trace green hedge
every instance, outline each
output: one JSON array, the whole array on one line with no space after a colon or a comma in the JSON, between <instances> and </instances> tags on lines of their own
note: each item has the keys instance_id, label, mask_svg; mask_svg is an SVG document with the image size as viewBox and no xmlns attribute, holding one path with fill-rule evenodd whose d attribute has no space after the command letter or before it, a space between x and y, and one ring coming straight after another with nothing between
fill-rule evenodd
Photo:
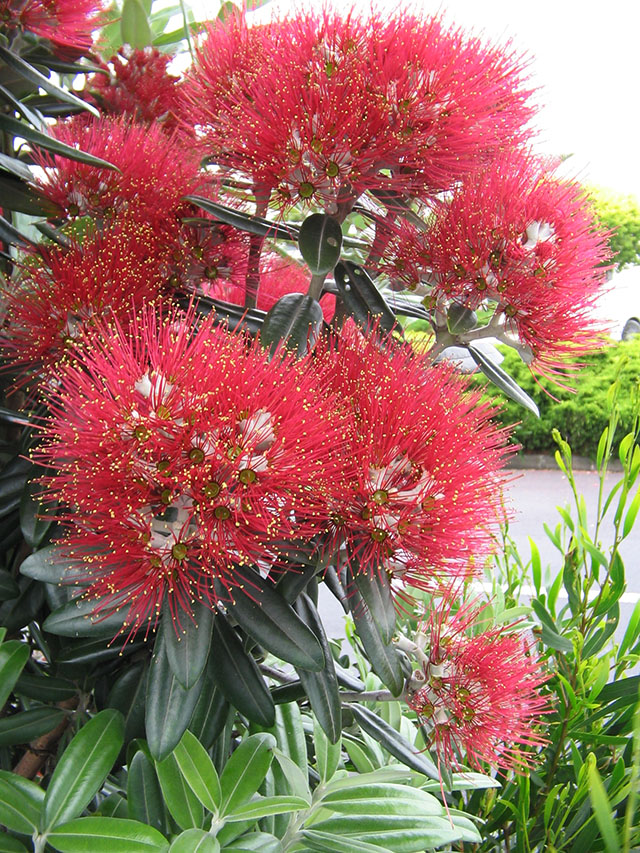
<instances>
[{"instance_id":1,"label":"green hedge","mask_svg":"<svg viewBox=\"0 0 640 853\"><path fill-rule=\"evenodd\" d=\"M640 336L629 341L616 342L584 358L584 366L573 378L571 383L577 390L573 393L562 389L545 380L537 382L515 352L506 347L502 350L505 356L502 366L536 402L540 411L540 419L507 399L499 419L506 424L518 423L513 432L513 440L522 445L523 452L553 453L557 448L550 433L555 426L567 440L576 454L595 458L598 442L604 428L607 424L610 410L609 391L619 372L620 379L619 400L621 416L618 438L631 430L633 425L633 396L640 377Z\"/></svg>"}]
</instances>

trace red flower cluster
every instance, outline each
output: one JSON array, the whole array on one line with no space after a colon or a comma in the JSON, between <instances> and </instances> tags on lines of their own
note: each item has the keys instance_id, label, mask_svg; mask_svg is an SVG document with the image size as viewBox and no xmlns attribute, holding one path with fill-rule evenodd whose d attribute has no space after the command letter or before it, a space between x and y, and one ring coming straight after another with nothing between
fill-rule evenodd
<instances>
[{"instance_id":1,"label":"red flower cluster","mask_svg":"<svg viewBox=\"0 0 640 853\"><path fill-rule=\"evenodd\" d=\"M158 122L166 129L173 129L176 124L175 115L177 111L179 78L169 73L167 67L173 58L152 47L134 50L124 46L118 54L112 57L105 69L110 74L100 73L91 76L87 82L87 89L92 98L104 113L128 117L137 122L152 124Z\"/></svg>"},{"instance_id":2,"label":"red flower cluster","mask_svg":"<svg viewBox=\"0 0 640 853\"><path fill-rule=\"evenodd\" d=\"M480 615L482 608L466 605L455 613L447 605L433 613L420 638L425 645L423 667L413 674L413 682L420 684L408 701L431 738L429 746L435 746L439 758L450 767L466 763L481 771L483 762L525 773L531 762L531 749L543 745L546 741L535 729L540 717L547 709L547 702L538 690L545 679L531 644L512 626L503 626L472 634L470 628Z\"/></svg>"},{"instance_id":3,"label":"red flower cluster","mask_svg":"<svg viewBox=\"0 0 640 853\"><path fill-rule=\"evenodd\" d=\"M75 361L59 366L48 394L52 415L38 459L58 469L47 481L50 494L68 507L66 549L86 564L87 596L104 599L97 606L107 612L122 608L130 634L158 615L165 594L174 613L199 598L211 606L234 592L234 564L250 564L268 570L289 541L309 538L326 528L329 484L335 480L344 427L329 400L319 399L312 375L289 358L271 361L258 345L214 327L207 320L194 332L192 315L170 314L161 321L152 310L144 310L127 333L116 323L93 336Z\"/></svg>"},{"instance_id":4,"label":"red flower cluster","mask_svg":"<svg viewBox=\"0 0 640 853\"><path fill-rule=\"evenodd\" d=\"M208 34L184 87L187 121L200 129L205 149L220 163L252 177L257 195L266 199L274 189L282 205L312 201L334 211L371 189L434 193L451 187L462 175L474 169L500 147L517 139L530 114L522 75L523 61L505 50L487 46L445 27L438 18L420 19L408 15L341 18L326 11L318 15L299 15L249 30L243 17L233 15L208 27Z\"/></svg>"},{"instance_id":5,"label":"red flower cluster","mask_svg":"<svg viewBox=\"0 0 640 853\"><path fill-rule=\"evenodd\" d=\"M75 52L86 53L93 44L92 34L103 22L102 16L105 4L99 0L25 0L0 0L0 31L19 28L50 40L57 51L66 54Z\"/></svg>"},{"instance_id":6,"label":"red flower cluster","mask_svg":"<svg viewBox=\"0 0 640 853\"><path fill-rule=\"evenodd\" d=\"M111 163L117 170L96 167L40 151L34 154L34 159L45 171L45 176L36 181L39 191L58 206L69 217L89 215L100 222L126 218L149 224L160 234L175 232L179 214L188 210L182 196L196 192L203 182L197 157L185 148L179 135L165 133L159 125L136 124L127 118L106 117L95 119L80 116L55 126L53 135L61 141Z\"/></svg>"},{"instance_id":7,"label":"red flower cluster","mask_svg":"<svg viewBox=\"0 0 640 853\"><path fill-rule=\"evenodd\" d=\"M499 471L506 449L506 434L491 422L492 407L480 401L480 392L468 390L467 382L448 368L431 366L410 351L388 340L392 352L382 352L375 342L349 327L333 347L328 347L318 356L320 374L348 409L350 430L342 487L333 495L332 518L334 529L333 548L339 548L354 572L387 573L400 586L409 585L433 591L457 576L466 576L482 568L484 557L493 550L492 534L504 517L501 502L501 477Z\"/></svg>"}]
</instances>

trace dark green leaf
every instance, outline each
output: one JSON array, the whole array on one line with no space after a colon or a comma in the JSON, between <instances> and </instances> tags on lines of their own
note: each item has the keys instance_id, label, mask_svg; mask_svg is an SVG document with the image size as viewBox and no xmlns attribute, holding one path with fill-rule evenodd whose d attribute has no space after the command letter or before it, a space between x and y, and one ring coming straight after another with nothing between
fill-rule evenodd
<instances>
[{"instance_id":1,"label":"dark green leaf","mask_svg":"<svg viewBox=\"0 0 640 853\"><path fill-rule=\"evenodd\" d=\"M313 275L319 275L326 274L334 268L340 257L342 242L342 230L337 220L325 214L315 213L307 217L300 228L298 243L301 254Z\"/></svg>"},{"instance_id":2,"label":"dark green leaf","mask_svg":"<svg viewBox=\"0 0 640 853\"><path fill-rule=\"evenodd\" d=\"M387 574L382 568L372 572L360 570L359 566L355 565L349 567L350 582L348 590L349 599L353 595L357 595L359 601L353 601L351 605L352 610L358 606L366 608L370 616L378 630L383 643L390 644L395 631L396 617L394 603Z\"/></svg>"},{"instance_id":3,"label":"dark green leaf","mask_svg":"<svg viewBox=\"0 0 640 853\"><path fill-rule=\"evenodd\" d=\"M301 293L289 293L279 299L267 313L260 332L260 340L264 348L269 348L273 355L281 344L301 357L314 347L322 328L323 320L322 309L318 302L311 297Z\"/></svg>"},{"instance_id":4,"label":"dark green leaf","mask_svg":"<svg viewBox=\"0 0 640 853\"><path fill-rule=\"evenodd\" d=\"M20 507L20 522L23 535L28 545L32 548L37 548L41 543L55 520L55 507L47 503L42 503L37 499L42 492L42 486L36 482L30 481L26 486L22 496Z\"/></svg>"},{"instance_id":5,"label":"dark green leaf","mask_svg":"<svg viewBox=\"0 0 640 853\"><path fill-rule=\"evenodd\" d=\"M274 239L278 238L297 242L299 235L299 229L293 225L279 224L260 217L250 215L227 207L200 196L187 196L184 198L211 214L219 221L233 226L241 230L257 235Z\"/></svg>"},{"instance_id":6,"label":"dark green leaf","mask_svg":"<svg viewBox=\"0 0 640 853\"><path fill-rule=\"evenodd\" d=\"M65 679L51 677L43 675L35 675L28 673L22 673L15 686L15 691L21 696L54 703L68 699L75 695L77 689L73 683Z\"/></svg>"},{"instance_id":7,"label":"dark green leaf","mask_svg":"<svg viewBox=\"0 0 640 853\"><path fill-rule=\"evenodd\" d=\"M0 192L2 196L4 207L10 210L34 216L54 216L60 213L59 208L37 193L20 179L7 175L0 174Z\"/></svg>"},{"instance_id":8,"label":"dark green leaf","mask_svg":"<svg viewBox=\"0 0 640 853\"><path fill-rule=\"evenodd\" d=\"M30 656L30 649L28 645L17 640L12 640L3 643L0 647L0 708L2 708L14 688L20 674Z\"/></svg>"},{"instance_id":9,"label":"dark green leaf","mask_svg":"<svg viewBox=\"0 0 640 853\"><path fill-rule=\"evenodd\" d=\"M20 590L18 585L10 573L6 570L0 569L0 600L4 601L16 598L19 594Z\"/></svg>"},{"instance_id":10,"label":"dark green leaf","mask_svg":"<svg viewBox=\"0 0 640 853\"><path fill-rule=\"evenodd\" d=\"M257 733L244 740L231 756L225 766L220 779L222 795L222 803L220 811L222 815L233 812L238 806L247 802L257 791L265 777L273 759L273 752L276 746L276 741L272 734L264 733Z\"/></svg>"},{"instance_id":11,"label":"dark green leaf","mask_svg":"<svg viewBox=\"0 0 640 853\"><path fill-rule=\"evenodd\" d=\"M10 245L14 245L21 248L35 248L36 244L29 238L12 225L9 221L0 215L0 241ZM0 118L2 117L0 113ZM21 421L16 422L21 423ZM1 122L0 127L1 130Z\"/></svg>"},{"instance_id":12,"label":"dark green leaf","mask_svg":"<svg viewBox=\"0 0 640 853\"><path fill-rule=\"evenodd\" d=\"M475 312L463 305L454 302L449 307L447 313L447 326L450 333L454 335L461 334L469 331L477 326L477 316Z\"/></svg>"},{"instance_id":13,"label":"dark green leaf","mask_svg":"<svg viewBox=\"0 0 640 853\"><path fill-rule=\"evenodd\" d=\"M87 723L74 737L62 755L54 771L45 795L40 829L46 833L55 826L79 814L100 788L116 759L124 740L124 725L121 714L111 708L100 712Z\"/></svg>"},{"instance_id":14,"label":"dark green leaf","mask_svg":"<svg viewBox=\"0 0 640 853\"><path fill-rule=\"evenodd\" d=\"M346 261L337 263L334 273L336 285L340 296L348 312L362 329L369 330L375 322L381 331L389 332L396 327L396 318L381 295L367 272L361 267L351 262Z\"/></svg>"},{"instance_id":15,"label":"dark green leaf","mask_svg":"<svg viewBox=\"0 0 640 853\"><path fill-rule=\"evenodd\" d=\"M125 723L125 742L129 742L135 738L144 736L145 729L146 688L148 669L146 662L141 661L125 667L111 688L107 701L106 706L119 710L123 715Z\"/></svg>"},{"instance_id":16,"label":"dark green leaf","mask_svg":"<svg viewBox=\"0 0 640 853\"><path fill-rule=\"evenodd\" d=\"M605 704L619 698L628 699L630 705L638 700L640 688L640 675L635 675L629 677L616 680L609 683L603 688L598 697L600 703Z\"/></svg>"},{"instance_id":17,"label":"dark green leaf","mask_svg":"<svg viewBox=\"0 0 640 853\"><path fill-rule=\"evenodd\" d=\"M203 685L190 722L188 728L198 739L206 749L210 749L218 737L225 724L229 710L229 705L215 683L213 677L209 672L213 655L210 655L209 662L203 676Z\"/></svg>"},{"instance_id":18,"label":"dark green leaf","mask_svg":"<svg viewBox=\"0 0 640 853\"><path fill-rule=\"evenodd\" d=\"M312 708L323 730L332 744L336 744L339 740L342 728L342 711L338 688L338 683L329 646L320 617L312 601L307 595L303 594L294 605L298 614L305 623L313 631L321 645L325 658L325 668L319 672L309 672L302 669L297 670L310 702Z\"/></svg>"},{"instance_id":19,"label":"dark green leaf","mask_svg":"<svg viewBox=\"0 0 640 853\"><path fill-rule=\"evenodd\" d=\"M57 86L47 77L19 56L0 44L0 58L22 77L60 100L86 110L99 117L98 111L90 104L82 100L71 92Z\"/></svg>"},{"instance_id":20,"label":"dark green leaf","mask_svg":"<svg viewBox=\"0 0 640 853\"><path fill-rule=\"evenodd\" d=\"M428 759L425 753L421 752L394 729L372 711L362 706L351 704L350 708L356 720L362 729L377 741L392 755L408 767L432 779L440 780L440 773L434 763Z\"/></svg>"},{"instance_id":21,"label":"dark green leaf","mask_svg":"<svg viewBox=\"0 0 640 853\"><path fill-rule=\"evenodd\" d=\"M105 602L112 603L107 599L98 599L81 596L74 599L49 615L43 625L44 630L60 636L71 637L114 638L124 629L127 611L111 611L103 609Z\"/></svg>"},{"instance_id":22,"label":"dark green leaf","mask_svg":"<svg viewBox=\"0 0 640 853\"><path fill-rule=\"evenodd\" d=\"M65 643L57 657L58 664L81 665L88 667L101 662L131 655L141 650L145 645L143 641L136 641L123 646L116 642L112 643L108 642L106 638L100 638L96 640L82 640L69 643Z\"/></svg>"},{"instance_id":23,"label":"dark green leaf","mask_svg":"<svg viewBox=\"0 0 640 853\"><path fill-rule=\"evenodd\" d=\"M213 649L210 660L210 671L223 694L240 712L254 722L266 727L273 726L275 719L274 703L263 678L254 660L244 649L234 630L229 626L224 616L218 613L214 626Z\"/></svg>"},{"instance_id":24,"label":"dark green leaf","mask_svg":"<svg viewBox=\"0 0 640 853\"><path fill-rule=\"evenodd\" d=\"M164 635L167 626L162 626L157 638L148 679L146 713L146 731L149 748L154 758L159 761L167 757L179 742L188 726L201 691L203 682L202 678L190 689L183 688L171 669L166 655Z\"/></svg>"},{"instance_id":25,"label":"dark green leaf","mask_svg":"<svg viewBox=\"0 0 640 853\"><path fill-rule=\"evenodd\" d=\"M0 747L18 744L29 743L39 737L55 729L65 716L65 712L57 708L42 706L15 714L0 720Z\"/></svg>"},{"instance_id":26,"label":"dark green leaf","mask_svg":"<svg viewBox=\"0 0 640 853\"><path fill-rule=\"evenodd\" d=\"M166 815L161 788L153 764L141 749L134 756L129 765L127 779L127 803L130 818L149 825L163 833L166 828Z\"/></svg>"},{"instance_id":27,"label":"dark green leaf","mask_svg":"<svg viewBox=\"0 0 640 853\"><path fill-rule=\"evenodd\" d=\"M156 763L156 770L168 810L181 829L197 828L202 827L204 819L204 810L202 805L187 783L180 771L175 755L172 753L163 760Z\"/></svg>"},{"instance_id":28,"label":"dark green leaf","mask_svg":"<svg viewBox=\"0 0 640 853\"><path fill-rule=\"evenodd\" d=\"M93 853L140 853L165 853L168 847L167 839L155 829L132 820L109 817L88 816L79 818L59 826L49 834L47 840L50 845L62 853L85 853L89 850Z\"/></svg>"},{"instance_id":29,"label":"dark green leaf","mask_svg":"<svg viewBox=\"0 0 640 853\"><path fill-rule=\"evenodd\" d=\"M118 171L116 167L106 161L89 154L59 141L10 116L0 114L0 128L11 136L22 138L42 148L73 160L102 168L106 168Z\"/></svg>"},{"instance_id":30,"label":"dark green leaf","mask_svg":"<svg viewBox=\"0 0 640 853\"><path fill-rule=\"evenodd\" d=\"M66 579L71 580L79 575L86 575L86 565L83 570L81 561L75 562L69 558L65 558L59 545L49 545L32 553L22 563L20 567L21 574L45 583L56 584Z\"/></svg>"},{"instance_id":31,"label":"dark green leaf","mask_svg":"<svg viewBox=\"0 0 640 853\"><path fill-rule=\"evenodd\" d=\"M395 646L391 643L385 643L371 615L359 595L352 592L349 601L358 637L362 643L366 654L374 671L388 688L396 696L400 695L404 686L404 679L399 654Z\"/></svg>"},{"instance_id":32,"label":"dark green leaf","mask_svg":"<svg viewBox=\"0 0 640 853\"><path fill-rule=\"evenodd\" d=\"M179 623L173 616L166 602L163 611L163 622L171 626L169 630L164 630L167 658L172 671L182 686L188 689L194 685L202 675L209 654L214 618L213 610L202 602L196 601L192 605L192 613L186 613L181 610L178 614Z\"/></svg>"},{"instance_id":33,"label":"dark green leaf","mask_svg":"<svg viewBox=\"0 0 640 853\"><path fill-rule=\"evenodd\" d=\"M527 393L518 385L514 379L497 364L487 357L488 356L472 343L468 343L466 346L471 356L484 374L508 397L518 403L538 417L539 417L539 410L537 405Z\"/></svg>"},{"instance_id":34,"label":"dark green leaf","mask_svg":"<svg viewBox=\"0 0 640 853\"><path fill-rule=\"evenodd\" d=\"M234 571L237 579L243 583L242 589L238 585L234 590L234 600L226 605L230 613L250 636L265 648L277 656L299 668L318 671L325 666L324 654L320 643L315 635L299 618L293 610L268 582L262 579L258 573L244 566L236 566Z\"/></svg>"}]
</instances>

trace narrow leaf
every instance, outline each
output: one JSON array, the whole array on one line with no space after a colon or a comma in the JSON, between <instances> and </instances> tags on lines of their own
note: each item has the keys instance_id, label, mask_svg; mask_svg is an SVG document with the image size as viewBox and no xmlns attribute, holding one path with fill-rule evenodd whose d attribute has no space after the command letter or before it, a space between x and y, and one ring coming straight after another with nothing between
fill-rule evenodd
<instances>
[{"instance_id":1,"label":"narrow leaf","mask_svg":"<svg viewBox=\"0 0 640 853\"><path fill-rule=\"evenodd\" d=\"M366 607L381 636L382 641L386 644L391 643L396 625L396 614L388 576L384 570L370 572L360 570L358 566L352 566L349 570L351 583L347 594L351 595L355 586L361 598L360 606Z\"/></svg>"},{"instance_id":2,"label":"narrow leaf","mask_svg":"<svg viewBox=\"0 0 640 853\"><path fill-rule=\"evenodd\" d=\"M34 129L29 125L10 116L0 114L0 128L12 136L22 138L47 150L73 160L102 168L106 168L118 171L116 167L106 161L68 145L48 135Z\"/></svg>"},{"instance_id":3,"label":"narrow leaf","mask_svg":"<svg viewBox=\"0 0 640 853\"><path fill-rule=\"evenodd\" d=\"M610 802L595 763L595 758L592 754L593 761L589 762L588 768L589 794L593 810L607 853L619 853L621 847L614 821Z\"/></svg>"},{"instance_id":4,"label":"narrow leaf","mask_svg":"<svg viewBox=\"0 0 640 853\"><path fill-rule=\"evenodd\" d=\"M58 708L43 706L28 710L0 719L0 746L28 743L56 728L65 716L65 712Z\"/></svg>"},{"instance_id":5,"label":"narrow leaf","mask_svg":"<svg viewBox=\"0 0 640 853\"><path fill-rule=\"evenodd\" d=\"M299 230L296 226L276 223L260 217L250 215L227 207L200 196L186 196L185 199L212 214L219 221L233 226L241 230L257 235L273 239L277 238L297 242L299 235Z\"/></svg>"},{"instance_id":6,"label":"narrow leaf","mask_svg":"<svg viewBox=\"0 0 640 853\"><path fill-rule=\"evenodd\" d=\"M404 686L404 678L397 649L393 644L384 642L376 624L359 594L352 591L349 601L356 629L357 634L363 645L367 656L374 671L388 688L396 696L400 695Z\"/></svg>"},{"instance_id":7,"label":"narrow leaf","mask_svg":"<svg viewBox=\"0 0 640 853\"><path fill-rule=\"evenodd\" d=\"M86 853L90 849L92 853L152 853L165 853L168 846L167 839L155 829L133 820L109 817L88 816L79 818L61 825L49 833L47 840L50 845L62 853Z\"/></svg>"},{"instance_id":8,"label":"narrow leaf","mask_svg":"<svg viewBox=\"0 0 640 853\"><path fill-rule=\"evenodd\" d=\"M361 328L369 330L374 323L378 324L379 329L385 332L389 332L397 326L395 316L383 298L368 274L363 268L351 262L346 261L337 263L334 273L335 281L341 299L348 311Z\"/></svg>"},{"instance_id":9,"label":"narrow leaf","mask_svg":"<svg viewBox=\"0 0 640 853\"><path fill-rule=\"evenodd\" d=\"M78 815L100 788L113 765L123 744L124 736L124 725L121 714L111 708L98 713L76 734L62 755L54 771L45 795L40 830L47 832L60 823Z\"/></svg>"},{"instance_id":10,"label":"narrow leaf","mask_svg":"<svg viewBox=\"0 0 640 853\"><path fill-rule=\"evenodd\" d=\"M196 601L191 606L191 613L179 612L177 621L173 616L167 603L163 609L163 623L171 624L171 629L164 631L167 658L173 673L184 688L189 689L196 683L202 674L209 654L214 618L213 610L202 602Z\"/></svg>"},{"instance_id":11,"label":"narrow leaf","mask_svg":"<svg viewBox=\"0 0 640 853\"><path fill-rule=\"evenodd\" d=\"M536 403L532 399L500 366L491 360L477 347L472 342L465 345L471 356L484 374L508 397L518 403L538 417L539 417L539 410Z\"/></svg>"}]
</instances>

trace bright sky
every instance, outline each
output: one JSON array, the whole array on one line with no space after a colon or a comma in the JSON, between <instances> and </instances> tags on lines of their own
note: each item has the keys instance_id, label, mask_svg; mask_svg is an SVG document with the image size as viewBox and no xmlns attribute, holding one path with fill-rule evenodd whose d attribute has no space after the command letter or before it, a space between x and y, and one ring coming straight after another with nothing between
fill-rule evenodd
<instances>
[{"instance_id":1,"label":"bright sky","mask_svg":"<svg viewBox=\"0 0 640 853\"><path fill-rule=\"evenodd\" d=\"M599 184L621 192L640 196L640 7L636 0L473 0L407 0L399 4L394 0L374 0L375 8L395 8L399 5L414 10L420 4L428 13L442 11L452 23L486 34L490 41L512 40L519 49L532 57L531 69L535 85L542 88L538 99L543 107L538 119L541 146L548 154L573 155L567 166L569 174L585 182ZM319 7L321 0L272 0L258 15L267 15L294 6ZM344 0L333 0L332 5L344 11L350 4ZM358 0L357 5L368 9L372 0Z\"/></svg>"}]
</instances>

